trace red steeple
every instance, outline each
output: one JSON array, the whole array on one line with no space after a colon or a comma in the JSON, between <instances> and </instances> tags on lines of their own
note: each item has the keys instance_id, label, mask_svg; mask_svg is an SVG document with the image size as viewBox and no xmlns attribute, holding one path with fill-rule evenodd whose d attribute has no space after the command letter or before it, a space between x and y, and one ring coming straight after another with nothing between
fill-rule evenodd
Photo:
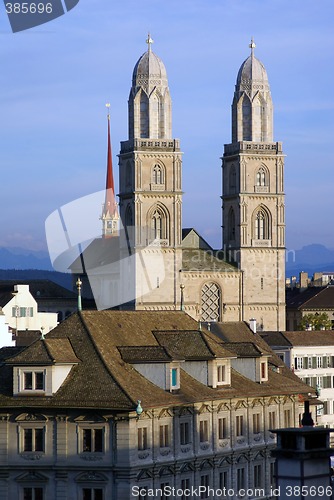
<instances>
[{"instance_id":1,"label":"red steeple","mask_svg":"<svg viewBox=\"0 0 334 500\"><path fill-rule=\"evenodd\" d=\"M108 141L107 164L106 189L105 198L105 202L103 207L102 218L104 222L104 226L103 231L104 236L110 236L114 234L115 228L114 224L111 222L119 219L118 215L117 206L115 198L114 179L113 175L112 158L112 153L110 133L110 114L109 112L110 104L107 104L108 112L107 118L108 120Z\"/></svg>"}]
</instances>

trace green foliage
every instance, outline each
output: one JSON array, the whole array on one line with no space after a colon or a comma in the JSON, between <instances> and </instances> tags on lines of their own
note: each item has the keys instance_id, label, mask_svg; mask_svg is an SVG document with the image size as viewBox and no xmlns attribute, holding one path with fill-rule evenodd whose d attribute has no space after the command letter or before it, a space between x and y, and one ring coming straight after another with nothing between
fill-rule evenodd
<instances>
[{"instance_id":1,"label":"green foliage","mask_svg":"<svg viewBox=\"0 0 334 500\"><path fill-rule=\"evenodd\" d=\"M303 317L299 326L300 331L301 330L306 330L310 328L313 330L320 330L322 329L329 330L332 328L331 321L329 318L327 313L317 313L315 314L308 314L304 316Z\"/></svg>"}]
</instances>

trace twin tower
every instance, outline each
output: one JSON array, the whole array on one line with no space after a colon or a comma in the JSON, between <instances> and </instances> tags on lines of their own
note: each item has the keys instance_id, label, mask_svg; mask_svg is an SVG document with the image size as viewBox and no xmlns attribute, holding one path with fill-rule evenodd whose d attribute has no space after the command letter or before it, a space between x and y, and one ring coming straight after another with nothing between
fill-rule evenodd
<instances>
[{"instance_id":1,"label":"twin tower","mask_svg":"<svg viewBox=\"0 0 334 500\"><path fill-rule=\"evenodd\" d=\"M129 139L121 143L119 159L119 212L126 236L123 251L129 251L134 258L134 263L126 286L134 289L134 298L125 307L143 310L184 310L199 321L248 321L255 318L260 329L267 330L285 329L285 236L283 179L284 157L281 143L273 141L273 108L267 73L263 65L254 55L255 43L250 44L251 53L241 66L237 78L232 106L232 142L225 145L222 161L223 184L222 191L223 208L222 213L223 245L221 250L213 250L193 228L182 229L182 157L179 140L172 137L172 106L165 65L152 50L152 38L147 39L148 49L140 58L134 68L128 105L129 125ZM143 271L143 260L147 263Z\"/></svg>"}]
</instances>

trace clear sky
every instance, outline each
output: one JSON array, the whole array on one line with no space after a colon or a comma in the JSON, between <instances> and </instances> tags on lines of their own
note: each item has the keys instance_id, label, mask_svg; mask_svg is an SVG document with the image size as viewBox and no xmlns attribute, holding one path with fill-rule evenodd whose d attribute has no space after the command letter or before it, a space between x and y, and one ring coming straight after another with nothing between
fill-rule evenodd
<instances>
[{"instance_id":1,"label":"clear sky","mask_svg":"<svg viewBox=\"0 0 334 500\"><path fill-rule=\"evenodd\" d=\"M116 185L118 181L117 155L120 141L127 139L127 102L134 64L147 48L145 41L149 30L154 41L153 50L165 62L173 103L173 136L180 139L184 154L183 173L183 227L195 227L215 248L221 245L221 157L224 143L231 141L231 105L238 68L250 52L248 45L253 35L257 46L255 53L267 69L274 105L274 139L282 142L287 157L285 172L287 247L294 250L311 243L321 243L333 249L334 177L333 145L334 139L333 97L334 57L334 0L168 0L81 0L72 11L48 24L12 35L2 1L0 11L0 122L1 126L0 143L1 194L0 201L0 245L45 249L44 223L49 214L63 204L102 189L105 183L107 135L106 102L111 102L111 125ZM78 224L85 224L84 214L78 216Z\"/></svg>"}]
</instances>

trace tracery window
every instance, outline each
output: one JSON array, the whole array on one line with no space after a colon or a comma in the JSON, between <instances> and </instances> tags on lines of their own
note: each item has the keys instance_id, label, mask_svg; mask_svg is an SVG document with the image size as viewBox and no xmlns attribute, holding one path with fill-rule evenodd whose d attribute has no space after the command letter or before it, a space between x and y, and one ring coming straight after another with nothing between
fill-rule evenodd
<instances>
[{"instance_id":1,"label":"tracery window","mask_svg":"<svg viewBox=\"0 0 334 500\"><path fill-rule=\"evenodd\" d=\"M167 214L163 208L159 206L156 206L153 211L152 215L150 217L150 223L149 221L151 231L150 240L168 240L168 219Z\"/></svg>"},{"instance_id":2,"label":"tracery window","mask_svg":"<svg viewBox=\"0 0 334 500\"><path fill-rule=\"evenodd\" d=\"M153 184L163 184L164 180L163 179L163 170L161 166L157 164L153 167Z\"/></svg>"},{"instance_id":3,"label":"tracery window","mask_svg":"<svg viewBox=\"0 0 334 500\"><path fill-rule=\"evenodd\" d=\"M220 290L217 284L213 282L209 282L204 284L201 291L201 317L202 321L219 321L220 317Z\"/></svg>"},{"instance_id":4,"label":"tracery window","mask_svg":"<svg viewBox=\"0 0 334 500\"><path fill-rule=\"evenodd\" d=\"M256 175L256 185L259 186L264 186L268 185L268 181L267 177L268 177L266 170L264 167L260 167Z\"/></svg>"},{"instance_id":5,"label":"tracery window","mask_svg":"<svg viewBox=\"0 0 334 500\"><path fill-rule=\"evenodd\" d=\"M270 221L269 213L267 211L264 207L260 207L255 214L254 219L254 239L261 240L267 240L271 238L271 234Z\"/></svg>"}]
</instances>

